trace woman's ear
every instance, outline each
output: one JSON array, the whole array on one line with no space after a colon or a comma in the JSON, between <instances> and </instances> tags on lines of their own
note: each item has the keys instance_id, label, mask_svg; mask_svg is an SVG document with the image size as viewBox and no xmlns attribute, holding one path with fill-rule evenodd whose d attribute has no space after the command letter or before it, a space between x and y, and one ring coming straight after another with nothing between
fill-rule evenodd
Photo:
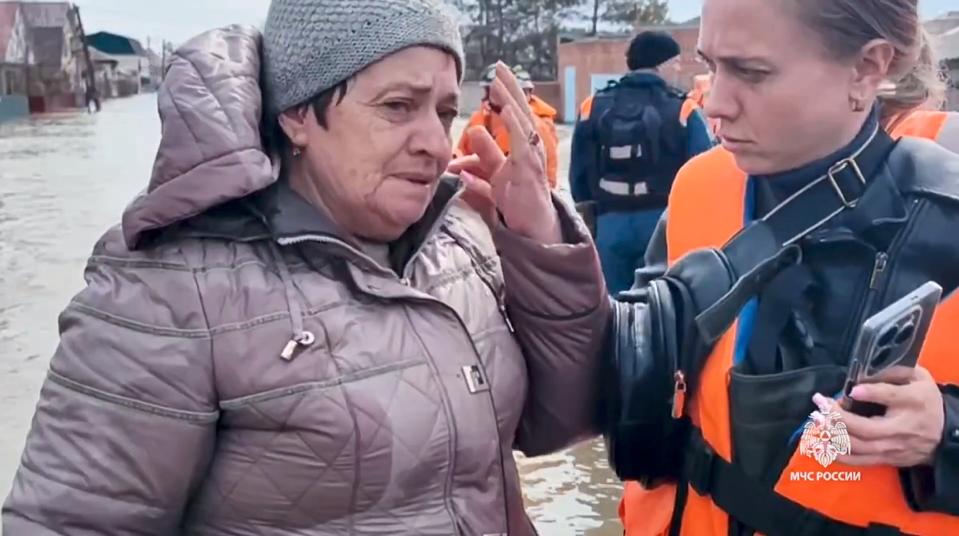
<instances>
[{"instance_id":1,"label":"woman's ear","mask_svg":"<svg viewBox=\"0 0 959 536\"><path fill-rule=\"evenodd\" d=\"M865 102L873 99L877 93L879 88L888 78L896 53L895 46L883 39L874 39L864 46L855 65L850 97L851 101Z\"/></svg>"},{"instance_id":2,"label":"woman's ear","mask_svg":"<svg viewBox=\"0 0 959 536\"><path fill-rule=\"evenodd\" d=\"M308 144L307 122L308 118L308 114L312 109L308 106L299 106L286 111L279 115L278 120L282 132L286 135L295 151L300 150Z\"/></svg>"}]
</instances>

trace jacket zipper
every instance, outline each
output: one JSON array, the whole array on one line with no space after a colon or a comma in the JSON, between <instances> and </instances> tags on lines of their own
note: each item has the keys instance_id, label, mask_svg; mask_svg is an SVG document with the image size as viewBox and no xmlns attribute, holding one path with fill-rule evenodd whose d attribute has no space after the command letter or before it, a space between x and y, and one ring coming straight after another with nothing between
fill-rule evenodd
<instances>
[{"instance_id":1,"label":"jacket zipper","mask_svg":"<svg viewBox=\"0 0 959 536\"><path fill-rule=\"evenodd\" d=\"M887 289L886 281L890 268L891 259L899 252L912 227L912 223L915 219L915 213L919 203L915 200L907 215L907 222L893 240L886 252L877 252L874 258L874 263L867 282L867 287L862 304L854 317L855 322L849 326L842 348L843 354L847 359L851 359L852 348L862 323L872 315L877 298L884 296Z\"/></svg>"},{"instance_id":2,"label":"jacket zipper","mask_svg":"<svg viewBox=\"0 0 959 536\"><path fill-rule=\"evenodd\" d=\"M378 263L358 249L339 239L320 235L303 235L278 239L279 244L285 246L309 242L317 242L339 246L376 267L379 272L395 279L395 274L381 267ZM401 284L408 287L412 285L410 274L413 262L422 251L428 241L442 224L445 217L464 190L460 188L449 200L430 228L424 239L407 261L399 280ZM494 426L497 436L497 455L500 463L502 483L502 490L505 513L504 521L509 532L509 508L506 487L505 461L502 450L502 439L498 425L498 415L491 392L489 398L492 410ZM407 297L411 301L417 301L430 304L438 304L450 311L457 320L470 343L477 360L481 364L479 352L463 320L453 308L438 300L419 297ZM477 275L492 292L510 333L516 333L506 311L505 301L502 296L496 293L489 282L481 274L471 255L470 258ZM449 498L456 458L455 434L452 434L453 452L450 471L447 477L447 499ZM452 504L448 503L448 508L453 519L459 527L459 519L455 514ZM455 416L450 415L451 420L455 420ZM453 236L454 241L459 241Z\"/></svg>"},{"instance_id":3,"label":"jacket zipper","mask_svg":"<svg viewBox=\"0 0 959 536\"><path fill-rule=\"evenodd\" d=\"M417 248L409 258L403 268L401 276L403 281L410 281L411 277L410 272L414 262L430 239L444 222L446 216L464 191L464 189L461 185L457 190L450 198L436 218L424 238L417 247Z\"/></svg>"},{"instance_id":4,"label":"jacket zipper","mask_svg":"<svg viewBox=\"0 0 959 536\"><path fill-rule=\"evenodd\" d=\"M503 454L503 443L498 424L499 423L498 414L491 389L488 395L493 415L493 424L497 437L497 455L500 465L502 482L501 489L503 498L506 528L509 535L509 507L506 487L507 483L505 461ZM438 300L419 297L410 297L409 301L420 302L427 304L437 304L451 312L469 341L477 362L482 366L481 356L464 322L458 313L450 306ZM448 475L448 485L452 485L453 469L456 465L455 446L454 448L450 471ZM459 517L454 517L455 522L459 523ZM455 416L451 415L451 419L455 420ZM449 489L446 494L449 495Z\"/></svg>"},{"instance_id":5,"label":"jacket zipper","mask_svg":"<svg viewBox=\"0 0 959 536\"><path fill-rule=\"evenodd\" d=\"M510 333L515 335L516 331L508 313L505 298L505 292L497 292L494 286L485 276L468 249L455 234L447 230L447 233L467 255L470 259L471 265L479 278L489 290L497 303L497 307Z\"/></svg>"}]
</instances>

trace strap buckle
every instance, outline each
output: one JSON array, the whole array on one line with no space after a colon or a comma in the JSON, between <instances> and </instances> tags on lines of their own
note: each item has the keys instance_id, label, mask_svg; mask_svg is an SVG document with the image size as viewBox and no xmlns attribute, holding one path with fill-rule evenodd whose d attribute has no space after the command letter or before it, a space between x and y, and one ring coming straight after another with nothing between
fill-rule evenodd
<instances>
[{"instance_id":1,"label":"strap buckle","mask_svg":"<svg viewBox=\"0 0 959 536\"><path fill-rule=\"evenodd\" d=\"M858 202L858 196L853 195L849 196L845 194L836 177L841 172L849 169L853 172L855 177L862 185L866 185L866 180L857 162L852 158L848 158L838 162L830 167L827 173L828 180L842 203L847 208L854 208Z\"/></svg>"}]
</instances>

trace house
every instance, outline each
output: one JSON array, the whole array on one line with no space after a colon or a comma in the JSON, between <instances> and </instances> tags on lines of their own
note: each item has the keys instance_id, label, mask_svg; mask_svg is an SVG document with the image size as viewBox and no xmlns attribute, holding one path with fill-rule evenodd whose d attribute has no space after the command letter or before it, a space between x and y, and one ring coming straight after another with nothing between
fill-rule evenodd
<instances>
[{"instance_id":1,"label":"house","mask_svg":"<svg viewBox=\"0 0 959 536\"><path fill-rule=\"evenodd\" d=\"M18 3L0 3L0 122L28 114L27 88L28 80L28 68L33 59L28 47L27 31L22 11Z\"/></svg>"},{"instance_id":2,"label":"house","mask_svg":"<svg viewBox=\"0 0 959 536\"><path fill-rule=\"evenodd\" d=\"M31 110L37 112L76 107L82 104L85 85L83 78L84 72L83 41L80 34L76 10L69 2L12 2L20 4L27 30L28 44L36 62L30 68L28 89L31 103Z\"/></svg>"},{"instance_id":3,"label":"house","mask_svg":"<svg viewBox=\"0 0 959 536\"><path fill-rule=\"evenodd\" d=\"M91 47L90 50L91 61L94 66L94 78L98 95L104 99L119 97L118 77L117 73L118 61L110 56L96 49Z\"/></svg>"},{"instance_id":4,"label":"house","mask_svg":"<svg viewBox=\"0 0 959 536\"><path fill-rule=\"evenodd\" d=\"M139 41L132 38L108 32L99 32L88 35L87 42L92 49L96 49L107 57L117 61L116 73L118 78L119 96L124 96L141 92L151 84L151 66L149 56Z\"/></svg>"}]
</instances>

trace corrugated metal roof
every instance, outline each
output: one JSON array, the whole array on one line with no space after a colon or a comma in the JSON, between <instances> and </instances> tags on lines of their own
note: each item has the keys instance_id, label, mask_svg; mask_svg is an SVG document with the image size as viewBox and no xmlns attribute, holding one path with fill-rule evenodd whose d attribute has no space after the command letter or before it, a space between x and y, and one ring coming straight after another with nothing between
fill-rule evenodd
<instances>
[{"instance_id":1,"label":"corrugated metal roof","mask_svg":"<svg viewBox=\"0 0 959 536\"><path fill-rule=\"evenodd\" d=\"M106 32L99 32L87 35L87 41L90 46L93 46L108 54L115 55L129 55L146 57L146 53L138 40L117 34Z\"/></svg>"}]
</instances>

